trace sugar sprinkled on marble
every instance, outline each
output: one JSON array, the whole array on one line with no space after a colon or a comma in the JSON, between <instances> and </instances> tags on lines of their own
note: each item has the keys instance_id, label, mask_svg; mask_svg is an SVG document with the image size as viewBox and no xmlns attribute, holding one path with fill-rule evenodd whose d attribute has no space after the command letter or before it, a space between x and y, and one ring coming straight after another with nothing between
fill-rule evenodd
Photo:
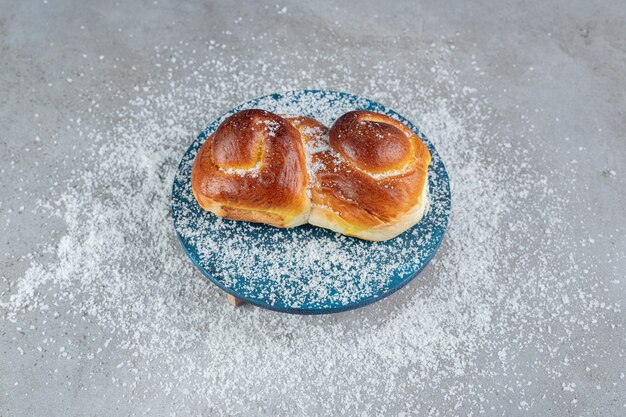
<instances>
[{"instance_id":1,"label":"sugar sprinkled on marble","mask_svg":"<svg viewBox=\"0 0 626 417\"><path fill-rule=\"evenodd\" d=\"M542 222L554 234L570 225L557 214L565 202L548 194L549 180L532 172L534 162L511 146L490 157L517 161L498 173L483 152L501 141L487 125L498 123L498 116L467 89L460 90L444 57L427 76L418 64L402 69L379 65L367 83L359 83L347 72L334 78L332 87L355 91L389 105L416 123L435 143L451 174L454 205L449 232L440 252L419 280L392 298L363 310L330 317L290 317L254 308L231 309L214 286L207 284L182 254L172 231L168 210L171 184L181 154L205 124L236 103L275 90L301 87L280 76L299 59L295 55L251 63L249 68L219 55L186 74L178 73L189 57L170 48L159 63L175 74L164 85L161 79L148 80L107 126L103 117L83 132L92 145L86 154L91 164L79 170L81 179L62 191L58 202L41 202L38 209L62 216L68 230L55 247L44 248L57 259L48 263L32 260L27 272L0 299L5 319L21 323L29 312L38 311L41 316L69 327L85 321L100 326L105 342L77 353L74 335L58 342L42 334L41 346L64 343L62 354L74 361L90 361L114 348L128 353L111 376L111 383L142 390L141 395L153 395L148 387L189 407L207 405L226 414L272 413L336 415L335 405L341 403L348 414L366 412L447 413L433 408L426 393L445 393L443 404L452 408L462 402L479 412L489 412L496 404L489 388L464 379L468 375L512 374L512 385L502 387L502 399L512 391L524 392L514 381L532 382L531 377L518 374L516 358L525 348L550 352L546 360L529 365L559 382L564 400L573 401L581 382L559 379L563 369L593 352L597 342L589 338L573 347L572 329L621 325L603 320L609 312L621 313L621 306L607 304L589 266L568 257L558 258L542 251L550 237L527 236L528 247L512 247L506 234L528 235L528 221ZM323 266L332 258L323 247L312 246L309 255ZM325 74L303 72L314 87L328 87ZM583 304L585 315L573 315L567 308L573 303ZM494 359L485 368L474 369L480 355ZM434 87L417 84L420 76L429 78ZM551 263L562 263L559 274L546 267ZM20 346L26 356L32 353L32 347ZM368 398L380 403L372 411ZM515 335L508 330L518 327L524 330ZM123 377L127 371L138 379Z\"/></svg>"}]
</instances>

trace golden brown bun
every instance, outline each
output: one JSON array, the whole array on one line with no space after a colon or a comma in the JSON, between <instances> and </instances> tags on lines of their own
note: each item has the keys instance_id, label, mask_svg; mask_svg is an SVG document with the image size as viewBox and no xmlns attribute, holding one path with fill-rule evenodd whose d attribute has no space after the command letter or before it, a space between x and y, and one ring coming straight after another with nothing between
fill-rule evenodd
<instances>
[{"instance_id":1,"label":"golden brown bun","mask_svg":"<svg viewBox=\"0 0 626 417\"><path fill-rule=\"evenodd\" d=\"M308 221L312 224L366 240L387 240L400 234L418 222L428 209L428 188L427 173L431 154L418 136L404 124L386 115L367 111L353 111L342 116L334 123L329 132L329 148L311 154L313 177L311 185L313 207Z\"/></svg>"},{"instance_id":2,"label":"golden brown bun","mask_svg":"<svg viewBox=\"0 0 626 417\"><path fill-rule=\"evenodd\" d=\"M419 137L402 123L385 115L367 111L350 112L339 118L330 130L315 119L298 116L281 116L262 110L245 110L227 118L207 140L198 152L192 171L192 190L201 207L227 219L260 222L280 227L293 227L307 222L348 235L368 240L387 240L400 234L418 222L428 209L428 186L427 175L430 153Z\"/></svg>"},{"instance_id":3,"label":"golden brown bun","mask_svg":"<svg viewBox=\"0 0 626 417\"><path fill-rule=\"evenodd\" d=\"M307 193L308 179L305 154L300 132L282 117L267 111L254 109L239 112L226 119L201 147L194 162L191 178L193 194L202 208L226 219L266 223L278 227L291 227L306 223L309 215L311 204Z\"/></svg>"}]
</instances>

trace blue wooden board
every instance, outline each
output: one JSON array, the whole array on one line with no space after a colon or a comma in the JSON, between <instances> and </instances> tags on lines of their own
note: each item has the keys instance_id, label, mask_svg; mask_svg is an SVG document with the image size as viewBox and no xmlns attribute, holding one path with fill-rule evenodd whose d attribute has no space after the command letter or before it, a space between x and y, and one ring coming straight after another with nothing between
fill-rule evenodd
<instances>
[{"instance_id":1,"label":"blue wooden board","mask_svg":"<svg viewBox=\"0 0 626 417\"><path fill-rule=\"evenodd\" d=\"M449 180L445 167L433 145L423 133L409 121L392 110L374 101L351 94L324 90L303 90L269 95L251 100L234 108L210 124L191 145L184 155L175 176L172 193L172 212L174 228L186 253L197 268L210 280L226 292L257 306L283 312L302 314L320 314L344 311L364 306L384 298L404 286L424 268L439 248L446 230L451 204ZM418 224L398 237L386 242L369 242L340 235L328 230L307 225L291 229L282 229L260 224L224 220L202 210L192 195L190 178L193 161L199 148L226 117L247 108L259 108L282 114L295 114L313 117L330 127L337 117L351 110L371 110L389 115L406 124L422 138L431 152L432 160L429 170L429 181L431 204L429 211Z\"/></svg>"}]
</instances>

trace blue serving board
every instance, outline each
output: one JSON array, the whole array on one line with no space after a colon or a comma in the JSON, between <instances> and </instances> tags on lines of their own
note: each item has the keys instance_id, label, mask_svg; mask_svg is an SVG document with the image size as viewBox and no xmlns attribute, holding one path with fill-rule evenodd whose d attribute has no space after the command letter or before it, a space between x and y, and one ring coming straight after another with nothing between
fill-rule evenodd
<instances>
[{"instance_id":1,"label":"blue serving board","mask_svg":"<svg viewBox=\"0 0 626 417\"><path fill-rule=\"evenodd\" d=\"M409 121L392 110L371 100L347 93L324 90L304 90L270 95L251 100L234 108L213 122L201 133L184 154L175 176L172 193L172 214L174 227L186 253L197 268L210 280L226 292L248 303L277 311L300 314L316 314L333 313L358 308L382 299L404 286L426 266L439 247L446 231L451 204L449 180L444 164L429 139ZM260 224L225 220L201 209L192 195L190 178L193 161L200 147L226 117L247 108L260 108L280 114L295 114L313 117L330 127L337 117L351 110L370 110L386 114L403 122L421 137L431 152L432 160L429 170L430 210L418 224L398 237L385 242L369 242L340 235L328 230L307 225L291 229L282 229Z\"/></svg>"}]
</instances>

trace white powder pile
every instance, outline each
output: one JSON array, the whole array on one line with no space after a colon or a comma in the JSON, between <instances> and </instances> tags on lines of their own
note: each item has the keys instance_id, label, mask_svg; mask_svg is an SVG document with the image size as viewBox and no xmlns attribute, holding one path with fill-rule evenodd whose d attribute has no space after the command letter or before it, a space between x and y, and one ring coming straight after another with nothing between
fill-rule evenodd
<instances>
[{"instance_id":1,"label":"white powder pile","mask_svg":"<svg viewBox=\"0 0 626 417\"><path fill-rule=\"evenodd\" d=\"M84 151L89 163L75 174L80 179L62 193L59 212L68 230L53 249L56 259L48 263L34 262L1 297L4 318L40 340L40 344L18 346L26 354L53 360L63 357L82 370L79 394L71 401L88 402L100 396L102 383L116 388L132 414L188 411L213 415L357 415L417 413L424 415L450 415L457 409L472 413L500 411L513 399L523 411L543 400L525 395L536 380L552 379L560 388L564 369L597 348L593 336L572 342L572 332L596 326L621 326L612 318L621 311L618 305L608 305L587 266L551 250L545 237L529 233L529 222L544 224L554 237L573 227L559 217L559 208L569 197L552 198L549 179L536 174L536 163L525 150L501 147L508 132L497 133L498 117L470 89L460 86L441 51L427 67L417 62L404 68L376 64L367 79L355 79L347 65L333 73L316 69L294 52L246 63L217 54L210 62L195 63L185 52L165 48L161 64L169 67L167 79L149 79L116 115L92 116L92 129L83 131L92 147ZM453 209L446 239L432 263L415 282L390 298L360 310L332 316L291 316L251 307L231 308L215 285L208 283L185 257L174 234L169 211L171 186L180 156L206 124L237 103L270 92L310 87L346 90L377 100L411 119L433 141L446 164L452 183ZM336 246L311 245L308 256L318 258L320 267L332 270ZM576 396L576 385L568 385L543 401L568 405ZM68 329L64 337L51 338L45 331L47 327ZM249 255L223 248L224 256L250 261ZM584 303L584 314L569 313L568 302ZM37 318L30 331L21 321L35 313ZM339 55L324 57L330 64L343 61ZM488 382L497 377L501 384L495 388ZM520 360L530 354L535 361Z\"/></svg>"}]
</instances>

